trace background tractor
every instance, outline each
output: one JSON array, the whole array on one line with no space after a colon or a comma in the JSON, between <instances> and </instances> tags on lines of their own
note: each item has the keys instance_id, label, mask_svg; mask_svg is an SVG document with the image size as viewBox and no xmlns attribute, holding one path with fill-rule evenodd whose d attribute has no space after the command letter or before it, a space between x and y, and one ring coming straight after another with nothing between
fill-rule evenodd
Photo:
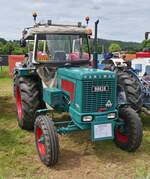
<instances>
[{"instance_id":1,"label":"background tractor","mask_svg":"<svg viewBox=\"0 0 150 179\"><path fill-rule=\"evenodd\" d=\"M117 91L118 103L120 104L125 103L129 104L132 108L138 112L140 112L143 105L142 92L142 87L140 83L138 78L135 78L135 74L132 69L131 71L131 66L130 62L125 62L123 58L115 58L111 57L113 58L109 58L102 61L103 67L103 69L112 71L116 73L117 77Z\"/></svg>"},{"instance_id":2,"label":"background tractor","mask_svg":"<svg viewBox=\"0 0 150 179\"><path fill-rule=\"evenodd\" d=\"M138 112L142 111L149 115L150 113L148 110L150 109L150 52L148 48L144 48L144 52L138 52L136 53L137 59L133 59L132 61L125 61L125 58L116 57L109 53L105 55L104 54L105 58L102 62L103 66L100 68L104 69L116 72L116 73L118 77L118 96L118 103L121 104L122 102L127 103L135 110ZM150 32L146 32L145 35L145 40L149 40L148 39Z\"/></svg>"},{"instance_id":3,"label":"background tractor","mask_svg":"<svg viewBox=\"0 0 150 179\"><path fill-rule=\"evenodd\" d=\"M132 108L125 104L121 105L118 105L116 96L117 90L117 78L114 72L100 70L96 68L97 66L97 55L96 51L97 41L97 29L98 21L95 22L94 57L94 65L92 69L88 67L91 57L89 50L89 35L92 32L78 22L78 25L65 25L53 24L50 20L45 24L35 24L33 27L27 28L23 31L23 36L21 42L21 46L28 46L29 50L33 44L33 49L25 58L24 62L17 66L14 71L14 92L16 100L19 126L23 129L30 130L34 128L36 145L37 150L40 158L43 163L48 166L51 166L57 163L59 154L59 147L58 134L63 134L75 131L83 131L87 129L91 131L91 140L96 141L109 139L113 139L116 145L122 149L130 152L135 150L140 146L142 139L142 126L141 121L137 113ZM59 121L55 119L53 114L57 112L61 113L66 112L68 116L68 119ZM36 14L34 14L34 19L36 19Z\"/></svg>"},{"instance_id":4,"label":"background tractor","mask_svg":"<svg viewBox=\"0 0 150 179\"><path fill-rule=\"evenodd\" d=\"M150 58L145 58L141 56L142 57L133 60L132 63L132 68L130 69L132 72L135 78L139 81L139 85L141 86L142 90L143 107L142 110L148 114L150 114L150 111L147 110L150 110Z\"/></svg>"}]
</instances>

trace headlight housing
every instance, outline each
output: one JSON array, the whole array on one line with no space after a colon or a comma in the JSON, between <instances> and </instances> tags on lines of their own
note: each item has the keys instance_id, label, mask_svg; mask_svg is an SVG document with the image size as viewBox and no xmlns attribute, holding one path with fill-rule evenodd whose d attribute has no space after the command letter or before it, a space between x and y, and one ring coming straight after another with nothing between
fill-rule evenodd
<instances>
[{"instance_id":1,"label":"headlight housing","mask_svg":"<svg viewBox=\"0 0 150 179\"><path fill-rule=\"evenodd\" d=\"M113 119L116 118L116 113L112 113L114 112L110 113L107 115L108 120L109 119Z\"/></svg>"},{"instance_id":2,"label":"headlight housing","mask_svg":"<svg viewBox=\"0 0 150 179\"><path fill-rule=\"evenodd\" d=\"M93 116L83 116L82 121L85 122L89 122L93 120Z\"/></svg>"}]
</instances>

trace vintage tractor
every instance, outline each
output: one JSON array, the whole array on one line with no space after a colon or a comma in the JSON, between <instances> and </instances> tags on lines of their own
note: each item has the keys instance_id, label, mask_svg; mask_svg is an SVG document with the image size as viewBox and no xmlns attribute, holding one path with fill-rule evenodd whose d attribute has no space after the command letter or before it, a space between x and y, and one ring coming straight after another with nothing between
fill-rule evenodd
<instances>
[{"instance_id":1,"label":"vintage tractor","mask_svg":"<svg viewBox=\"0 0 150 179\"><path fill-rule=\"evenodd\" d=\"M89 50L89 45L88 41L91 31L79 23L76 25L65 25L53 24L50 20L45 24L36 24L30 28L26 28L23 32L23 37L21 41L21 45L24 46L28 45L29 49L33 46L32 52L26 55L24 62L17 66L14 71L14 92L16 100L19 126L23 129L30 130L34 128L36 145L37 150L40 158L43 163L48 166L52 166L57 163L59 155L59 147L58 134L63 134L75 131L80 131L91 130L91 140L96 141L109 139L113 139L116 145L122 149L130 152L135 150L140 146L142 139L142 126L141 121L137 113L132 108L125 104L118 106L116 97L117 89L117 78L114 72L100 70L95 68L96 67L97 53L94 53L95 65L92 69L88 67L91 56ZM53 116L58 113L67 112L68 119L58 121ZM97 43L97 27L98 21L95 22L95 46Z\"/></svg>"}]
</instances>

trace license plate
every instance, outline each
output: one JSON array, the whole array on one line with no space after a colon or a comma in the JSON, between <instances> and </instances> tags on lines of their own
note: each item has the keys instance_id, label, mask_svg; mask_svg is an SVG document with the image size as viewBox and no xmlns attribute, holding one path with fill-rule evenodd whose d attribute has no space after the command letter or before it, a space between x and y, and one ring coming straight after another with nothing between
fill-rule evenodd
<instances>
[{"instance_id":1,"label":"license plate","mask_svg":"<svg viewBox=\"0 0 150 179\"><path fill-rule=\"evenodd\" d=\"M112 138L113 137L112 128L112 123L106 123L104 124L96 124L93 126L94 134L94 139L96 140L97 139Z\"/></svg>"}]
</instances>

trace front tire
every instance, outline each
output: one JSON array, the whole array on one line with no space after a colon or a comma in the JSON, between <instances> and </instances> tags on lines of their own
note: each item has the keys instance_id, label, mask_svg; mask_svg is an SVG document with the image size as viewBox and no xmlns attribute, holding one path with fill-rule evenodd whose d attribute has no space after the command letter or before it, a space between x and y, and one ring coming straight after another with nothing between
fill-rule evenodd
<instances>
[{"instance_id":1,"label":"front tire","mask_svg":"<svg viewBox=\"0 0 150 179\"><path fill-rule=\"evenodd\" d=\"M120 120L124 122L124 126L117 126L115 130L115 137L114 141L117 146L122 149L126 151L131 152L135 151L141 144L143 133L142 124L139 116L138 115L132 108L128 107L125 107L121 109L120 108L119 115Z\"/></svg>"},{"instance_id":2,"label":"front tire","mask_svg":"<svg viewBox=\"0 0 150 179\"><path fill-rule=\"evenodd\" d=\"M34 130L35 134L36 147L40 158L43 163L47 166L53 166L58 162L59 150L59 144L58 137L56 129L52 120L48 118L48 116L41 115L36 118Z\"/></svg>"}]
</instances>

